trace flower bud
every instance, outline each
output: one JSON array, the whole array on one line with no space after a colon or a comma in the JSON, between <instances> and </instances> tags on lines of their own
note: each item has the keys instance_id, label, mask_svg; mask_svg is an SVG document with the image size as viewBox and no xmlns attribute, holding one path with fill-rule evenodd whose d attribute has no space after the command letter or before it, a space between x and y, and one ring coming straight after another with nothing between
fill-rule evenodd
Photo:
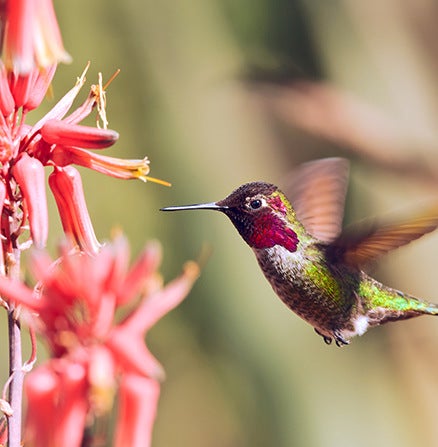
<instances>
[{"instance_id":1,"label":"flower bud","mask_svg":"<svg viewBox=\"0 0 438 447\"><path fill-rule=\"evenodd\" d=\"M95 254L99 251L100 245L95 235L86 204L80 174L74 167L68 166L63 168L56 168L49 177L49 184L56 201L64 231L83 250L89 253Z\"/></svg>"},{"instance_id":2,"label":"flower bud","mask_svg":"<svg viewBox=\"0 0 438 447\"><path fill-rule=\"evenodd\" d=\"M22 192L28 213L31 236L34 243L39 249L46 245L48 234L48 215L46 194L45 177L44 168L40 161L35 158L31 157L24 152L12 168L12 173L18 184Z\"/></svg>"},{"instance_id":3,"label":"flower bud","mask_svg":"<svg viewBox=\"0 0 438 447\"><path fill-rule=\"evenodd\" d=\"M63 121L53 119L46 122L41 129L41 134L44 140L50 144L60 144L64 146L77 146L82 148L97 149L105 148L111 146L117 141L119 134L112 130L103 129L75 124L70 124Z\"/></svg>"}]
</instances>

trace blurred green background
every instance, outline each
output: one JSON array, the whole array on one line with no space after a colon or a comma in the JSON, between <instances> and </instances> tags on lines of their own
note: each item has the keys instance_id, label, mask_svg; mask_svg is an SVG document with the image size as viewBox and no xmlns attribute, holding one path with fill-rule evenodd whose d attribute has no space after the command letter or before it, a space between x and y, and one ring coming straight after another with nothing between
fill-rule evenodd
<instances>
[{"instance_id":1,"label":"blurred green background","mask_svg":"<svg viewBox=\"0 0 438 447\"><path fill-rule=\"evenodd\" d=\"M345 348L329 347L279 301L259 271L254 256L225 217L211 213L163 214L157 211L162 206L219 200L245 181L264 180L279 184L299 162L337 154L353 161L345 221L396 209L412 207L435 191L437 174L438 61L437 3L430 0L397 0L361 2L353 0L163 0L87 1L54 1L66 48L73 57L73 64L59 67L53 86L55 101L71 87L89 59L92 64L87 80L95 84L99 70L107 80L118 67L122 71L107 91L109 126L121 133L119 142L106 153L128 158L150 157L151 175L171 181L172 187L121 181L83 170L87 202L99 237L107 240L114 226L121 226L130 240L135 255L149 238L159 238L164 248L163 274L167 280L177 275L186 259L195 258L207 242L214 250L189 298L151 331L147 341L167 371L154 432L154 447L357 446L436 446L438 442L438 321L426 317L375 329ZM437 236L428 237L385 258L373 274L394 287L438 302L436 286ZM53 210L52 248L62 233Z\"/></svg>"}]
</instances>

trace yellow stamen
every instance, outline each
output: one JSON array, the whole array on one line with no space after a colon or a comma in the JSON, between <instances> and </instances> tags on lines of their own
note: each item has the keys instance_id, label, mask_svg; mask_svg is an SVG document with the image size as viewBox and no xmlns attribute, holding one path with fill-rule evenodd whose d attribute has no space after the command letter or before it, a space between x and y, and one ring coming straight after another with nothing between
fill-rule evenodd
<instances>
[{"instance_id":1,"label":"yellow stamen","mask_svg":"<svg viewBox=\"0 0 438 447\"><path fill-rule=\"evenodd\" d=\"M171 183L164 180L163 180L148 176L143 176L138 178L144 181L148 181L163 185L169 187L173 185Z\"/></svg>"}]
</instances>

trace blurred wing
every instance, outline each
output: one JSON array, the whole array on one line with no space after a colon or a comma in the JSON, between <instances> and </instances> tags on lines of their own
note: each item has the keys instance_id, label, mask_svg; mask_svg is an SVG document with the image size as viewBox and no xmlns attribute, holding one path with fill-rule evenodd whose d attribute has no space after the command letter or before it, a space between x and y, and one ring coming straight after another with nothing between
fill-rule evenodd
<instances>
[{"instance_id":1,"label":"blurred wing","mask_svg":"<svg viewBox=\"0 0 438 447\"><path fill-rule=\"evenodd\" d=\"M376 259L392 250L409 243L434 230L438 227L438 206L435 206L410 219L396 224L380 226L363 224L353 225L346 229L341 235L331 246L333 253L337 259L342 259L346 263L358 267L362 266Z\"/></svg>"},{"instance_id":2,"label":"blurred wing","mask_svg":"<svg viewBox=\"0 0 438 447\"><path fill-rule=\"evenodd\" d=\"M342 158L327 158L302 164L296 172L291 174L290 180L283 189L292 204L298 219L312 236L326 243L332 242L341 233L344 210L344 206L348 180L349 164L347 160Z\"/></svg>"}]
</instances>

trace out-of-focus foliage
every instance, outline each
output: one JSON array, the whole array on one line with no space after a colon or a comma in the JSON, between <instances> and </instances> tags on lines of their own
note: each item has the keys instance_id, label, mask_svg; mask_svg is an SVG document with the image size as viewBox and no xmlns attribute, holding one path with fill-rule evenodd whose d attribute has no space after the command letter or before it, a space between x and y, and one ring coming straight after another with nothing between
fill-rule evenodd
<instances>
[{"instance_id":1,"label":"out-of-focus foliage","mask_svg":"<svg viewBox=\"0 0 438 447\"><path fill-rule=\"evenodd\" d=\"M151 157L151 175L172 181L172 188L138 182L127 183L84 172L86 196L99 238L108 238L113 225L121 225L134 247L141 248L146 240L159 237L163 244L166 276L174 275L185 259L197 256L206 242L214 251L189 299L150 333L150 345L167 370L153 442L156 447L335 446L431 446L437 444L438 382L438 320L423 318L376 329L344 348L329 347L279 301L261 275L252 254L226 219L213 213L160 214L160 206L218 200L244 181L260 179L277 183L300 161L337 154L353 160L352 181L347 208L347 220L411 205L435 192L438 167L437 18L438 8L432 0L394 0L383 2L335 1L201 0L123 1L79 0L55 3L65 45L75 62L59 68L52 91L56 99L72 84L90 58L93 63L87 79L94 83L100 70L106 80L119 67L122 72L108 90L108 119L121 136L111 153L128 158ZM437 236L432 236L387 257L375 275L395 287L438 302L435 268Z\"/></svg>"}]
</instances>

